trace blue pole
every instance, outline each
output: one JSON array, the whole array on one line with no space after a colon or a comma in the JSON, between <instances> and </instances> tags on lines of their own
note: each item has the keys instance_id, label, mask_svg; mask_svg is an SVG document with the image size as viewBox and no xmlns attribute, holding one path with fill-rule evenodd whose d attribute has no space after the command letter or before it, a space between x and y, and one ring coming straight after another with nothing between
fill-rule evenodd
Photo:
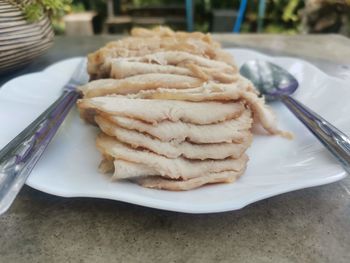
<instances>
[{"instance_id":1,"label":"blue pole","mask_svg":"<svg viewBox=\"0 0 350 263\"><path fill-rule=\"evenodd\" d=\"M243 20L247 5L247 0L242 0L240 4L238 15L234 26L233 31L235 33L239 33L241 28L241 25Z\"/></svg>"},{"instance_id":2,"label":"blue pole","mask_svg":"<svg viewBox=\"0 0 350 263\"><path fill-rule=\"evenodd\" d=\"M194 28L193 21L193 4L192 0L186 0L186 17L187 27L187 31L192 32Z\"/></svg>"},{"instance_id":3,"label":"blue pole","mask_svg":"<svg viewBox=\"0 0 350 263\"><path fill-rule=\"evenodd\" d=\"M266 3L266 1L264 0L259 0L259 4L258 17L258 32L261 32L263 29L263 24L264 20L263 20L265 15Z\"/></svg>"}]
</instances>

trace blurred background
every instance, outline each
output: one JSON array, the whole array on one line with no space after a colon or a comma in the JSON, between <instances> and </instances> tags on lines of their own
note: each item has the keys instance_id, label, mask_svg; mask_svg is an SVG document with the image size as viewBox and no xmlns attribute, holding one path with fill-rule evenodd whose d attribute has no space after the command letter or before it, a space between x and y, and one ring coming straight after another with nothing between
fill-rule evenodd
<instances>
[{"instance_id":1,"label":"blurred background","mask_svg":"<svg viewBox=\"0 0 350 263\"><path fill-rule=\"evenodd\" d=\"M55 34L80 35L86 35L108 33L126 33L135 26L151 27L157 25L167 25L175 29L190 31L197 30L205 32L263 33L293 34L318 33L337 33L348 36L350 35L350 0L335 1L317 0L292 0L288 1L282 0L249 0L245 1L223 0L174 0L170 1L162 0L74 0L65 6L65 16L53 20Z\"/></svg>"},{"instance_id":2,"label":"blurred background","mask_svg":"<svg viewBox=\"0 0 350 263\"><path fill-rule=\"evenodd\" d=\"M127 34L134 26L151 27L159 25L169 26L176 30L240 34L318 34L333 33L350 37L350 0L240 0L140 0L0 0L0 75L6 74L24 66L33 61L40 55L45 53L53 44L55 35L78 36L89 36L103 34ZM319 49L323 52L325 47L320 44ZM249 43L245 42L244 47L249 46ZM251 45L255 40L249 39ZM332 49L338 50L332 44ZM345 55L339 53L339 58ZM253 35L248 35L247 37L256 37Z\"/></svg>"}]
</instances>

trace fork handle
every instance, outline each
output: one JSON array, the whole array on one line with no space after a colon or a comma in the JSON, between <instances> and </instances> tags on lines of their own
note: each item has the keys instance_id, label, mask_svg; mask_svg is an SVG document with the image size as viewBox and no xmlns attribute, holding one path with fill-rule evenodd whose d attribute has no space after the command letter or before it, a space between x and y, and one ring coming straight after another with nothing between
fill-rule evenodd
<instances>
[{"instance_id":1,"label":"fork handle","mask_svg":"<svg viewBox=\"0 0 350 263\"><path fill-rule=\"evenodd\" d=\"M66 116L81 94L74 90L69 91L66 91L34 121L3 148L0 152L0 215L4 213L10 206L21 189L35 165L42 155L47 146L57 131Z\"/></svg>"},{"instance_id":2,"label":"fork handle","mask_svg":"<svg viewBox=\"0 0 350 263\"><path fill-rule=\"evenodd\" d=\"M289 96L282 95L281 98L282 101L295 116L302 122L333 155L342 165L345 171L350 174L350 141L349 137L327 121L307 107L300 102L296 100Z\"/></svg>"}]
</instances>

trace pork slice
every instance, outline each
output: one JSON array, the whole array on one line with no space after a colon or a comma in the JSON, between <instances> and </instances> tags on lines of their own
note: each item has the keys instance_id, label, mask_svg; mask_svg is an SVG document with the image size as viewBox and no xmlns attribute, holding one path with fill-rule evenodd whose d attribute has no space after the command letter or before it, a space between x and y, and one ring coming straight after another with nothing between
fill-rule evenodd
<instances>
[{"instance_id":1,"label":"pork slice","mask_svg":"<svg viewBox=\"0 0 350 263\"><path fill-rule=\"evenodd\" d=\"M160 176L159 172L156 170L144 164L127 161L120 159L116 159L110 162L113 167L113 173L111 179L114 180L133 179L131 178L150 176L155 175Z\"/></svg>"},{"instance_id":2,"label":"pork slice","mask_svg":"<svg viewBox=\"0 0 350 263\"><path fill-rule=\"evenodd\" d=\"M128 37L117 41L113 41L96 51L88 55L88 72L91 77L104 77L104 78L108 77L110 69L110 65L105 63L109 58L136 57L142 56L162 51L181 51L212 59L221 60L220 55L221 50L207 42L201 39L185 37L161 37L157 36L145 38L141 37L137 37Z\"/></svg>"},{"instance_id":3,"label":"pork slice","mask_svg":"<svg viewBox=\"0 0 350 263\"><path fill-rule=\"evenodd\" d=\"M198 39L208 43L216 48L220 48L220 44L216 41L211 38L210 34L206 34L199 32L186 32L178 31L176 32L167 27L164 27L160 26L152 29L138 28L133 28L131 31L131 35L134 37L142 37L148 39L146 38L157 36L162 38L164 37L181 38Z\"/></svg>"},{"instance_id":4,"label":"pork slice","mask_svg":"<svg viewBox=\"0 0 350 263\"><path fill-rule=\"evenodd\" d=\"M198 87L186 89L185 90L160 88L151 90L142 90L137 93L133 94L128 94L127 97L131 98L154 99L176 100L193 101L211 101L215 100L222 101L233 101L242 99L245 93L250 92L258 96L250 81L238 76L236 81L231 83L217 83L212 81L205 83Z\"/></svg>"},{"instance_id":5,"label":"pork slice","mask_svg":"<svg viewBox=\"0 0 350 263\"><path fill-rule=\"evenodd\" d=\"M177 41L171 38L168 38L163 41L159 37L149 38L146 39L141 37L127 37L120 40L112 41L108 43L103 47L92 53L88 54L88 62L94 64L99 64L104 63L105 58L117 57L140 56L144 55L149 54L157 50L161 50L161 43L163 42L167 45L173 45Z\"/></svg>"},{"instance_id":6,"label":"pork slice","mask_svg":"<svg viewBox=\"0 0 350 263\"><path fill-rule=\"evenodd\" d=\"M159 176L141 177L132 180L144 187L158 189L174 191L185 191L195 189L207 184L224 183L231 183L238 179L244 172L246 170L242 169L241 171L229 171L214 173L210 173L206 175L200 177L194 178L187 180L177 180L167 179Z\"/></svg>"},{"instance_id":7,"label":"pork slice","mask_svg":"<svg viewBox=\"0 0 350 263\"><path fill-rule=\"evenodd\" d=\"M107 59L111 58L134 57L138 57L164 51L179 51L196 55L213 60L221 61L231 66L232 69L237 72L237 68L234 63L232 56L220 48L220 44L212 39L209 35L196 32L192 33L180 32L173 32L173 34L169 34L170 31L161 29L153 30L148 31L144 29L135 29L136 31L143 32L148 32L146 37L141 34L136 34L130 37L108 43L103 47L96 51L88 55L88 72L90 75L91 79L107 78L110 72L110 65L105 63Z\"/></svg>"},{"instance_id":8,"label":"pork slice","mask_svg":"<svg viewBox=\"0 0 350 263\"><path fill-rule=\"evenodd\" d=\"M99 171L102 173L107 173L114 172L114 161L113 157L107 155L103 155L102 159L99 165Z\"/></svg>"},{"instance_id":9,"label":"pork slice","mask_svg":"<svg viewBox=\"0 0 350 263\"><path fill-rule=\"evenodd\" d=\"M226 72L221 70L221 69L212 68L208 68L196 65L197 64L191 63L186 63L181 66L188 68L191 72L191 76L192 76L208 81L216 81L220 83L232 83L237 81L238 79L238 74L232 73L226 73Z\"/></svg>"},{"instance_id":10,"label":"pork slice","mask_svg":"<svg viewBox=\"0 0 350 263\"><path fill-rule=\"evenodd\" d=\"M87 70L90 76L90 80L94 80L102 78L108 78L110 74L110 64L106 63L107 59L113 58L142 56L153 53L153 48L152 46L147 49L131 50L125 47L117 46L112 48L108 47L104 47L88 55L88 59Z\"/></svg>"},{"instance_id":11,"label":"pork slice","mask_svg":"<svg viewBox=\"0 0 350 263\"><path fill-rule=\"evenodd\" d=\"M215 101L219 100L224 101L229 101L231 100L236 101L240 100L250 107L255 117L265 130L271 134L277 134L287 138L291 138L293 137L291 133L278 129L276 116L270 108L265 102L264 98L259 98L255 92L251 91L251 87L246 87L239 82L236 83L228 84L208 83L200 87L186 90L179 90L159 89L151 91L141 91L136 94L128 96L136 99L137 98L158 99L171 100L192 101L196 102L211 101Z\"/></svg>"},{"instance_id":12,"label":"pork slice","mask_svg":"<svg viewBox=\"0 0 350 263\"><path fill-rule=\"evenodd\" d=\"M266 131L271 134L279 135L288 139L293 139L293 135L291 132L285 131L279 129L277 123L277 118L275 114L269 106L265 104L265 102L264 98L259 98L256 94L249 92L243 94L243 98L247 103L252 110L254 114L254 118L255 116L259 122Z\"/></svg>"},{"instance_id":13,"label":"pork slice","mask_svg":"<svg viewBox=\"0 0 350 263\"><path fill-rule=\"evenodd\" d=\"M206 184L219 183L229 183L234 181L239 178L239 176L243 174L245 170L245 166L241 171L228 171L213 173L206 174L196 178L192 178L187 180L173 180L165 177L157 176L157 172L145 165L129 162L122 160L115 160L114 163L115 168L115 172L112 177L112 180L118 180L122 177L129 179L145 187L152 188L168 190L178 191L194 189Z\"/></svg>"},{"instance_id":14,"label":"pork slice","mask_svg":"<svg viewBox=\"0 0 350 263\"><path fill-rule=\"evenodd\" d=\"M180 121L197 124L208 124L220 122L239 117L245 109L243 105L239 102L235 103L207 102L201 102L201 103L185 101L165 100L130 99L123 97L114 96L116 97L98 97L82 99L77 102L83 118L87 118L90 120L96 112L100 112L101 115L110 115L134 118L136 119L155 124L162 121L167 120L175 122Z\"/></svg>"},{"instance_id":15,"label":"pork slice","mask_svg":"<svg viewBox=\"0 0 350 263\"><path fill-rule=\"evenodd\" d=\"M117 140L129 145L134 148L143 148L172 159L174 158L183 157L190 159L198 159L202 160L209 159L223 159L230 157L237 159L243 154L250 145L252 140L252 135L245 137L243 143L239 144L229 143L205 144L195 144L184 141L184 142L173 141L169 142L164 142L145 134L136 131L124 129L101 117L97 116L95 119L102 131L108 135L117 138ZM219 138L220 134L216 133Z\"/></svg>"},{"instance_id":16,"label":"pork slice","mask_svg":"<svg viewBox=\"0 0 350 263\"><path fill-rule=\"evenodd\" d=\"M202 85L203 81L189 76L169 74L151 73L153 74L146 74L134 76L119 80L113 79L103 79L92 81L83 86L79 87L86 98L102 96L112 94L125 94L136 93L142 90L157 89L157 88L178 89L184 89L197 87Z\"/></svg>"},{"instance_id":17,"label":"pork slice","mask_svg":"<svg viewBox=\"0 0 350 263\"><path fill-rule=\"evenodd\" d=\"M115 50L119 48L124 48L130 51L140 51L153 50L157 50L161 48L161 42L159 37L148 38L146 39L141 37L133 36L129 36L120 40L114 41L112 41L106 44L105 47L107 49ZM176 41L174 40L169 38L168 37L167 42L173 43Z\"/></svg>"},{"instance_id":18,"label":"pork slice","mask_svg":"<svg viewBox=\"0 0 350 263\"><path fill-rule=\"evenodd\" d=\"M110 156L114 158L146 165L156 171L162 176L168 177L174 179L182 179L186 180L192 178L198 177L204 174L225 171L240 171L246 164L248 160L247 155L243 154L240 158L236 159L229 158L222 160L189 160L184 158L170 159L160 155L144 150L140 150L134 149L122 143L111 137L101 133L97 138L96 143L97 147L102 154Z\"/></svg>"},{"instance_id":19,"label":"pork slice","mask_svg":"<svg viewBox=\"0 0 350 263\"><path fill-rule=\"evenodd\" d=\"M230 53L222 49L216 49L215 56L214 55L213 59L227 63L227 64L232 66L238 73L238 69L235 63L234 58Z\"/></svg>"},{"instance_id":20,"label":"pork slice","mask_svg":"<svg viewBox=\"0 0 350 263\"><path fill-rule=\"evenodd\" d=\"M163 65L152 64L137 62L131 62L123 60L117 59L112 59L108 62L111 64L111 77L117 79L122 79L128 77L137 75L154 73L169 74L192 76L191 70L184 68L169 65L161 66Z\"/></svg>"},{"instance_id":21,"label":"pork slice","mask_svg":"<svg viewBox=\"0 0 350 263\"><path fill-rule=\"evenodd\" d=\"M219 50L204 41L200 39L196 39L184 37L163 37L155 36L150 38L134 37L128 37L118 41L114 41L109 43L104 47L97 51L94 56L98 56L99 61L95 61L102 64L106 58L112 58L138 56L142 56L153 53L163 51L181 51L202 56L205 57L214 58ZM102 53L98 51L103 51Z\"/></svg>"},{"instance_id":22,"label":"pork slice","mask_svg":"<svg viewBox=\"0 0 350 263\"><path fill-rule=\"evenodd\" d=\"M231 143L231 142L238 143L242 143L249 135L253 120L249 108L242 113L240 117L215 124L200 125L190 124L192 123L164 121L160 122L156 125L154 125L130 118L114 116L106 116L106 118L119 126L129 130L134 130L148 134L162 141L168 142L174 140L181 142L187 140L194 143L224 143L222 142Z\"/></svg>"},{"instance_id":23,"label":"pork slice","mask_svg":"<svg viewBox=\"0 0 350 263\"><path fill-rule=\"evenodd\" d=\"M141 37L145 38L157 36L166 37L171 37L175 36L175 32L169 28L167 27L161 27L162 26L153 29L149 29L138 27L133 28L130 33L131 33L132 36Z\"/></svg>"},{"instance_id":24,"label":"pork slice","mask_svg":"<svg viewBox=\"0 0 350 263\"><path fill-rule=\"evenodd\" d=\"M162 51L139 57L132 57L124 58L126 61L137 62L153 63L161 65L184 65L188 63L192 63L199 66L210 68L214 68L222 71L226 73L231 73L233 74L237 72L236 68L224 62L210 59L202 57L198 55L191 54L186 52L178 51Z\"/></svg>"},{"instance_id":25,"label":"pork slice","mask_svg":"<svg viewBox=\"0 0 350 263\"><path fill-rule=\"evenodd\" d=\"M154 73L182 75L189 76L201 79L204 81L215 80L222 83L231 83L237 81L239 75L235 74L228 74L219 70L213 68L209 68L198 66L192 63L185 64L181 67L169 65L164 65L152 64L141 62L130 62L123 59L111 59L105 63L109 63L111 68L111 72L109 77L116 79L121 79L137 75Z\"/></svg>"}]
</instances>

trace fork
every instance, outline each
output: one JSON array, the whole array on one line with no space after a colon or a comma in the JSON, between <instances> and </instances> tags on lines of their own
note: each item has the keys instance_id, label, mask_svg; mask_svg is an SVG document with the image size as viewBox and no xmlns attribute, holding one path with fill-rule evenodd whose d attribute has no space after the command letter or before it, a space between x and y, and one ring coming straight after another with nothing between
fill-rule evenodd
<instances>
[{"instance_id":1,"label":"fork","mask_svg":"<svg viewBox=\"0 0 350 263\"><path fill-rule=\"evenodd\" d=\"M63 91L60 97L53 103L36 119L11 141L0 151L0 215L6 212L13 202L33 169L57 131L72 107L80 96L80 92L75 88L87 82L86 65L86 59L82 59L67 84L63 87Z\"/></svg>"}]
</instances>

